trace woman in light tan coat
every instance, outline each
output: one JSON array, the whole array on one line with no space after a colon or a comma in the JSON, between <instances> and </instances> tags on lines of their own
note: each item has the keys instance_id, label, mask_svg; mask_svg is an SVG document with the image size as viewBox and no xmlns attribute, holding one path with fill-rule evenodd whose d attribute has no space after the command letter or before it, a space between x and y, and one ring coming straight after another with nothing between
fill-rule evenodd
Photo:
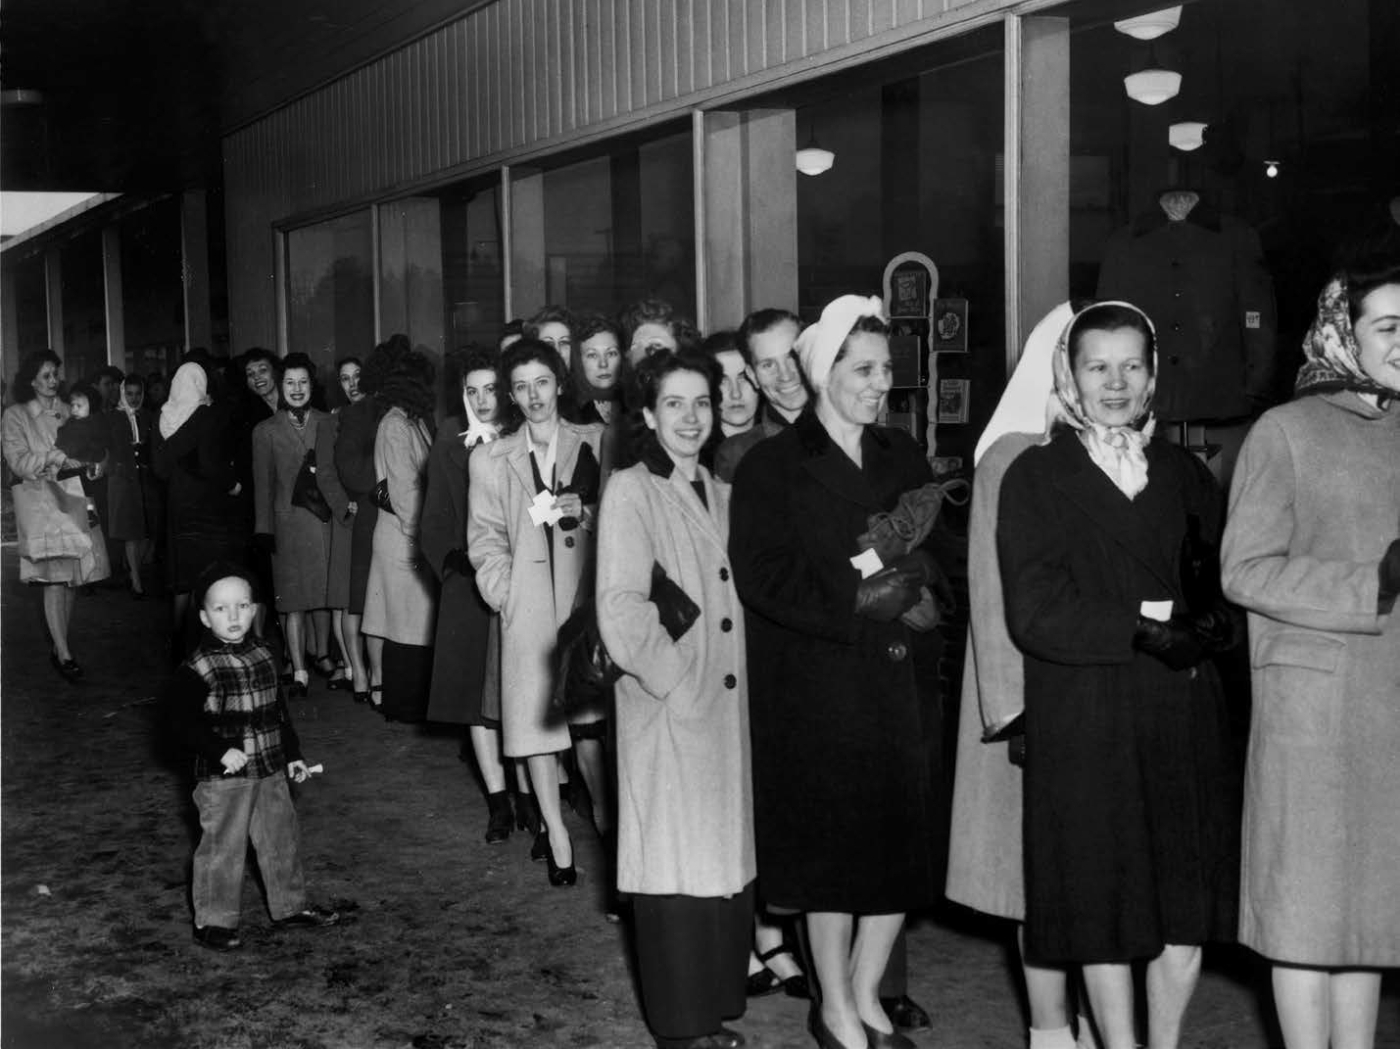
<instances>
[{"instance_id":1,"label":"woman in light tan coat","mask_svg":"<svg viewBox=\"0 0 1400 1049\"><path fill-rule=\"evenodd\" d=\"M659 1045L718 1044L730 1034L720 1021L743 1013L755 871L744 621L727 554L729 489L698 462L712 431L720 377L714 360L699 354L662 352L646 359L637 372L647 430L640 442L640 462L609 479L600 516L597 611L600 632L613 660L625 673L615 688L619 798L618 889L632 895L643 1008ZM651 598L654 564L699 607L699 618L674 639Z\"/></svg>"},{"instance_id":2,"label":"woman in light tan coat","mask_svg":"<svg viewBox=\"0 0 1400 1049\"><path fill-rule=\"evenodd\" d=\"M1263 415L1246 440L1234 476L1222 554L1224 592L1248 610L1254 700L1246 778L1240 940L1273 961L1274 997L1287 1049L1366 1049L1374 1043L1382 968L1400 966L1400 630L1394 606L1400 586L1400 257L1370 268L1334 279L1322 293L1293 401Z\"/></svg>"},{"instance_id":3,"label":"woman in light tan coat","mask_svg":"<svg viewBox=\"0 0 1400 1049\"><path fill-rule=\"evenodd\" d=\"M544 824L531 855L549 861L549 881L559 887L576 882L571 841L560 811L556 755L570 748L571 725L551 713L552 661L558 630L573 610L591 564L601 426L577 426L559 418L559 392L566 375L557 351L536 339L523 338L510 346L501 359L498 388L507 390L515 407L514 430L469 458L468 554L483 600L501 615L502 649L501 714L504 755L525 758ZM580 766L597 810L608 808L599 746L596 767L589 764L580 748ZM602 727L602 711L588 711L576 718L582 724ZM592 460L592 493L575 490Z\"/></svg>"}]
</instances>

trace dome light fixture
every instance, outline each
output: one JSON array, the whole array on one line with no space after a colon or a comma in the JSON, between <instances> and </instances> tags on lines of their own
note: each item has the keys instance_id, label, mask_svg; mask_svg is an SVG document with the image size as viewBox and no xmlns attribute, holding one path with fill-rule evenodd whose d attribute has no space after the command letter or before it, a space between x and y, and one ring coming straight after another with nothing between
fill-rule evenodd
<instances>
[{"instance_id":1,"label":"dome light fixture","mask_svg":"<svg viewBox=\"0 0 1400 1049\"><path fill-rule=\"evenodd\" d=\"M1278 176L1281 166L1279 161L1275 160L1265 160L1265 174L1267 178L1273 179Z\"/></svg>"},{"instance_id":2,"label":"dome light fixture","mask_svg":"<svg viewBox=\"0 0 1400 1049\"><path fill-rule=\"evenodd\" d=\"M1128 97L1142 104L1154 106L1170 100L1179 93L1181 82L1181 74L1170 70L1159 68L1148 68L1124 77L1125 89Z\"/></svg>"},{"instance_id":3,"label":"dome light fixture","mask_svg":"<svg viewBox=\"0 0 1400 1049\"><path fill-rule=\"evenodd\" d=\"M1179 25L1182 7L1178 5L1142 15L1114 22L1115 29L1138 40L1145 41L1153 40L1175 29Z\"/></svg>"},{"instance_id":4,"label":"dome light fixture","mask_svg":"<svg viewBox=\"0 0 1400 1049\"><path fill-rule=\"evenodd\" d=\"M1169 128L1169 142L1172 147L1187 152L1193 151L1204 145L1203 133L1208 124L1197 121L1184 121L1171 124Z\"/></svg>"},{"instance_id":5,"label":"dome light fixture","mask_svg":"<svg viewBox=\"0 0 1400 1049\"><path fill-rule=\"evenodd\" d=\"M796 152L796 169L803 174L810 176L820 175L833 167L835 156L833 152L815 145L814 141Z\"/></svg>"}]
</instances>

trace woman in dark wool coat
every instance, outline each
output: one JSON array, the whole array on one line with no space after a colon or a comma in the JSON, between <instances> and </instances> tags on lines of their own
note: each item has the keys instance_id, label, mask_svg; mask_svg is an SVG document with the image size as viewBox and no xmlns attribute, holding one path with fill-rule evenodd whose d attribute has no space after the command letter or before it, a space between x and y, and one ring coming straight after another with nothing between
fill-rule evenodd
<instances>
[{"instance_id":1,"label":"woman in dark wool coat","mask_svg":"<svg viewBox=\"0 0 1400 1049\"><path fill-rule=\"evenodd\" d=\"M819 322L805 330L795 346L805 374L817 393L815 407L780 435L759 443L742 462L734 483L730 547L736 582L748 612L756 844L763 896L770 907L805 912L821 999L809 1014L809 1028L822 1047L905 1046L879 1001L879 984L906 912L936 900L943 837L939 788L940 713L935 693L939 635L914 632L901 618L942 574L932 554L923 547L892 561L866 579L853 563L872 515L892 510L901 495L933 480L923 452L906 434L874 425L892 382L887 330L878 299L844 295L827 306Z\"/></svg>"},{"instance_id":2,"label":"woman in dark wool coat","mask_svg":"<svg viewBox=\"0 0 1400 1049\"><path fill-rule=\"evenodd\" d=\"M1191 453L1151 437L1155 337L1146 315L1126 303L1097 303L1074 315L1058 342L1053 361L1058 415L1047 444L1024 451L1007 469L1000 492L997 541L1009 635L1024 655L1026 738L1024 837L1027 957L1037 962L1081 965L1101 1043L1107 1049L1135 1047L1132 962L1146 961L1149 1045L1169 1049L1178 1045L1182 1018L1198 977L1203 941L1233 939L1237 904L1239 784L1231 756L1220 679L1207 657L1232 646L1236 632L1219 596L1218 569L1187 572L1183 546L1202 551L1218 536L1223 499L1211 475ZM1214 596L1199 581L1214 580Z\"/></svg>"}]
</instances>

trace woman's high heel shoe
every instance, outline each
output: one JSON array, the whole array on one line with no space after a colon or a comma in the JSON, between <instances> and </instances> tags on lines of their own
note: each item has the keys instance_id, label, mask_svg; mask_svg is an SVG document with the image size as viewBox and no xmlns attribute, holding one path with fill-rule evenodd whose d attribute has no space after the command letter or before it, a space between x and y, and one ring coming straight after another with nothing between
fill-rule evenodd
<instances>
[{"instance_id":1,"label":"woman's high heel shoe","mask_svg":"<svg viewBox=\"0 0 1400 1049\"><path fill-rule=\"evenodd\" d=\"M808 1028L820 1049L857 1049L857 1047L848 1046L837 1037L827 1026L821 1014L819 1003L814 1001L809 1011Z\"/></svg>"},{"instance_id":2,"label":"woman's high heel shoe","mask_svg":"<svg viewBox=\"0 0 1400 1049\"><path fill-rule=\"evenodd\" d=\"M556 887L564 887L576 885L577 873L573 863L563 867L559 866L554 858L553 851L546 841L546 857L548 872L548 880L550 885Z\"/></svg>"}]
</instances>

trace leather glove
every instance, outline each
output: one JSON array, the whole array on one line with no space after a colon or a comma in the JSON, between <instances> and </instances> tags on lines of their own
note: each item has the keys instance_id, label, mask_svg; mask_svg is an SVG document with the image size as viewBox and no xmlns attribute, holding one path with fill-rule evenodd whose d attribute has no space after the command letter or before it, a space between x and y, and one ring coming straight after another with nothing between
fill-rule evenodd
<instances>
[{"instance_id":1,"label":"leather glove","mask_svg":"<svg viewBox=\"0 0 1400 1049\"><path fill-rule=\"evenodd\" d=\"M1234 649L1241 639L1242 633L1237 613L1227 606L1221 605L1206 613L1197 614L1189 617L1190 626L1207 654L1218 654Z\"/></svg>"},{"instance_id":2,"label":"leather glove","mask_svg":"<svg viewBox=\"0 0 1400 1049\"><path fill-rule=\"evenodd\" d=\"M913 607L919 601L920 578L918 569L914 567L901 568L891 565L860 582L857 589L855 611L857 615L879 622L891 622Z\"/></svg>"},{"instance_id":3,"label":"leather glove","mask_svg":"<svg viewBox=\"0 0 1400 1049\"><path fill-rule=\"evenodd\" d=\"M1380 564L1380 589L1383 597L1387 596L1394 597L1400 594L1400 538L1396 538L1390 545Z\"/></svg>"},{"instance_id":4,"label":"leather glove","mask_svg":"<svg viewBox=\"0 0 1400 1049\"><path fill-rule=\"evenodd\" d=\"M471 574L471 567L465 551L461 549L452 549L443 559L443 576L453 573L464 576Z\"/></svg>"},{"instance_id":5,"label":"leather glove","mask_svg":"<svg viewBox=\"0 0 1400 1049\"><path fill-rule=\"evenodd\" d=\"M275 555L277 549L275 535L268 533L254 533L252 541L253 548L257 551L269 555Z\"/></svg>"},{"instance_id":6,"label":"leather glove","mask_svg":"<svg viewBox=\"0 0 1400 1049\"><path fill-rule=\"evenodd\" d=\"M1189 669L1202 661L1206 653L1189 620L1178 616L1165 623L1139 615L1133 637L1133 647L1152 656L1174 671Z\"/></svg>"}]
</instances>

